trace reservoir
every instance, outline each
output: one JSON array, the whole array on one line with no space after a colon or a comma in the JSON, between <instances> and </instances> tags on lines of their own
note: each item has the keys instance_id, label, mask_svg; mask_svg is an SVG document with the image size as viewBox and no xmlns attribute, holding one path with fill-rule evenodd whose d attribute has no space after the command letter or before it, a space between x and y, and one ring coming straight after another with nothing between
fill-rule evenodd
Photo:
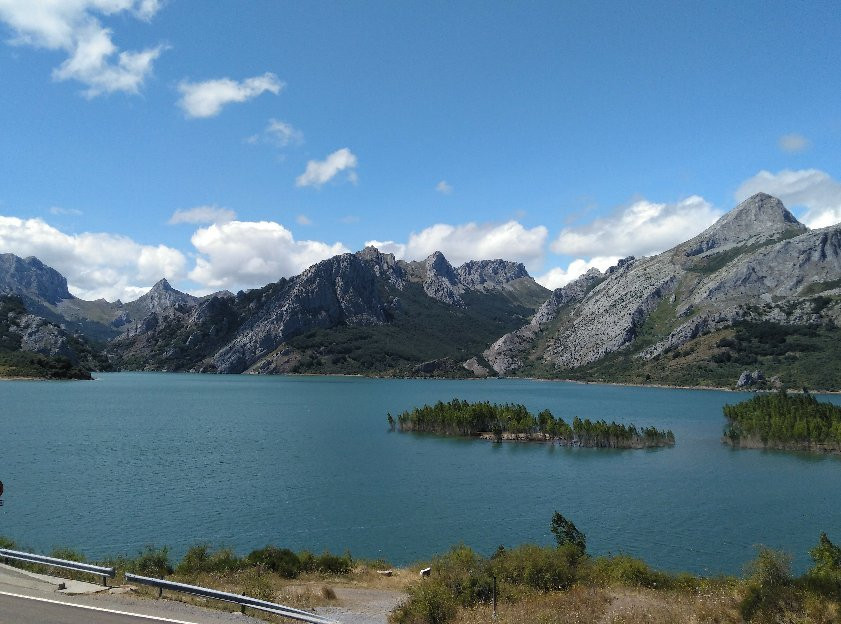
<instances>
[{"instance_id":1,"label":"reservoir","mask_svg":"<svg viewBox=\"0 0 841 624\"><path fill-rule=\"evenodd\" d=\"M317 552L350 550L356 558L383 558L397 565L425 559L463 542L485 554L524 542L553 543L548 524L555 509L571 520L586 534L591 554L628 553L662 569L708 574L739 573L760 544L789 551L799 572L809 565L808 551L824 530L835 543L841 542L841 459L837 456L732 449L721 444L722 405L748 399L750 394L507 379L478 381L380 379L342 377L226 376L153 373L103 373L93 382L3 381L0 386L0 479L5 487L0 515L0 535L13 539L20 547L47 552L58 545L74 548L91 559L123 553L131 556L147 545L168 546L174 559L199 542L232 547L239 555L268 544ZM455 397L473 401L522 403L534 412L547 408L569 422L576 416L673 430L677 442L674 448L630 450L567 448L534 443L496 443L389 432L385 414ZM841 404L839 395L819 398Z\"/></svg>"}]
</instances>

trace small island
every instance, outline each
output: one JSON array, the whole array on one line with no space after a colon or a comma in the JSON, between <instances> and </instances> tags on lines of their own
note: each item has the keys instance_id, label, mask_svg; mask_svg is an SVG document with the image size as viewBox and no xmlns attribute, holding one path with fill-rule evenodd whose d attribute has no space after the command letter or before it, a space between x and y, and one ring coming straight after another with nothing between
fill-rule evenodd
<instances>
[{"instance_id":1,"label":"small island","mask_svg":"<svg viewBox=\"0 0 841 624\"><path fill-rule=\"evenodd\" d=\"M737 448L755 448L832 453L841 453L841 407L825 402L820 402L807 392L794 396L782 390L772 394L762 394L735 405L725 405L723 410L728 422L725 427L722 442Z\"/></svg>"},{"instance_id":2,"label":"small island","mask_svg":"<svg viewBox=\"0 0 841 624\"><path fill-rule=\"evenodd\" d=\"M651 427L639 429L635 426L597 420L574 418L571 425L561 418L557 418L548 410L543 410L535 416L525 406L518 404L495 404L454 399L447 403L439 401L433 405L427 405L399 414L396 420L389 412L388 419L390 427L405 432L419 432L453 436L478 437L498 442L507 441L533 441L551 443L572 447L632 449L672 446L676 443L671 430L664 431Z\"/></svg>"}]
</instances>

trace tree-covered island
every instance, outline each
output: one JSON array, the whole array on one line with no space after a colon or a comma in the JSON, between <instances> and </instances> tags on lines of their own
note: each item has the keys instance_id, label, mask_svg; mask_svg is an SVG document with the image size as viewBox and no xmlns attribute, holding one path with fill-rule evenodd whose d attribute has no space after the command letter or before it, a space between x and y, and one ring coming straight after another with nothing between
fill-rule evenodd
<instances>
[{"instance_id":1,"label":"tree-covered island","mask_svg":"<svg viewBox=\"0 0 841 624\"><path fill-rule=\"evenodd\" d=\"M738 448L764 448L818 452L841 453L841 407L828 403L819 401L807 392L798 395L788 394L785 390L771 394L761 394L736 405L725 405L723 409L727 422L722 441Z\"/></svg>"},{"instance_id":2,"label":"tree-covered island","mask_svg":"<svg viewBox=\"0 0 841 624\"><path fill-rule=\"evenodd\" d=\"M446 403L440 401L432 405L427 405L399 414L396 420L388 413L389 425L402 431L430 433L445 435L483 438L500 442L504 440L552 442L565 446L603 448L643 448L673 446L675 442L673 433L651 427L643 428L601 420L593 421L576 417L570 424L554 416L547 408L534 416L525 406L518 404L495 404L454 399Z\"/></svg>"}]
</instances>

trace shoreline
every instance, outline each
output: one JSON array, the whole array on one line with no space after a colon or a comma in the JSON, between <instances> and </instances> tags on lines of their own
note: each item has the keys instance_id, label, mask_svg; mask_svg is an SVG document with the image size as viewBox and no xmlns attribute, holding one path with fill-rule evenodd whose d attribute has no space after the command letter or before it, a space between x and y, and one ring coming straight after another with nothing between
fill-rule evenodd
<instances>
[{"instance_id":1,"label":"shoreline","mask_svg":"<svg viewBox=\"0 0 841 624\"><path fill-rule=\"evenodd\" d=\"M696 386L655 383L640 383L601 381L588 381L578 379L505 376L491 377L431 377L365 374L361 373L289 373L267 374L244 372L236 375L260 377L302 377L306 378L329 377L394 380L452 381L471 382L502 380L518 380L553 383L566 383L584 385L597 385L619 387L711 391L734 393L770 393L778 391L773 389L723 387L700 385ZM192 371L114 370L116 371L91 371L92 376L99 373L149 373L207 375L211 374ZM55 379L44 377L14 377L0 376L0 381L90 381L87 379ZM810 394L825 395L841 395L841 390L809 389ZM787 389L787 393L802 394L802 389Z\"/></svg>"}]
</instances>

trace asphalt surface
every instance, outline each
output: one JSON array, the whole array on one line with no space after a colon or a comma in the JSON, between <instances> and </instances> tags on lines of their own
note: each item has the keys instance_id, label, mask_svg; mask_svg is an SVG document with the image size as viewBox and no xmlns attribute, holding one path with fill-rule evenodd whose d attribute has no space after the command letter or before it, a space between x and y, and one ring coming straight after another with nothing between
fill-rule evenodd
<instances>
[{"instance_id":1,"label":"asphalt surface","mask_svg":"<svg viewBox=\"0 0 841 624\"><path fill-rule=\"evenodd\" d=\"M264 622L242 614L209 609L169 600L149 600L113 589L104 591L99 585L28 573L0 564L0 624L150 624L156 622L176 624L264 624ZM67 586L66 590L59 590L59 582Z\"/></svg>"}]
</instances>

